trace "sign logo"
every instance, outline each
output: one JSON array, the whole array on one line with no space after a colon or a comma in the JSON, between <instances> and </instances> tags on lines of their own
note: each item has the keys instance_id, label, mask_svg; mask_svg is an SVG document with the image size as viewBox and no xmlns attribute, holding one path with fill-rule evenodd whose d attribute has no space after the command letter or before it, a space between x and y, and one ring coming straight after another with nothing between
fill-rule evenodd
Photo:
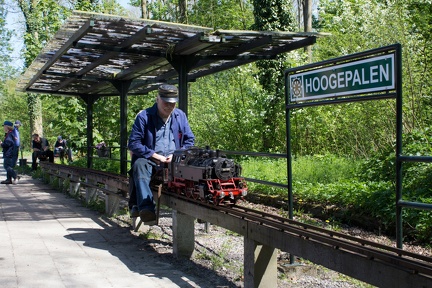
<instances>
[{"instance_id":1,"label":"sign logo","mask_svg":"<svg viewBox=\"0 0 432 288\"><path fill-rule=\"evenodd\" d=\"M289 75L290 91L290 98L292 102L296 102L322 98L337 97L358 94L366 94L374 92L381 92L395 89L395 57L393 53L388 55L373 57L337 65L330 66L295 74Z\"/></svg>"}]
</instances>

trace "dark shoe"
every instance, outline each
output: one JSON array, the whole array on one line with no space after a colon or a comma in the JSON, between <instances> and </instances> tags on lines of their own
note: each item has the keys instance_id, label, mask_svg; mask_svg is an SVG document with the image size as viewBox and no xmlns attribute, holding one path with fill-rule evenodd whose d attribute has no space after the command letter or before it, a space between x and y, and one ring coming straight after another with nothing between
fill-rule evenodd
<instances>
[{"instance_id":1,"label":"dark shoe","mask_svg":"<svg viewBox=\"0 0 432 288\"><path fill-rule=\"evenodd\" d=\"M139 213L140 219L141 217L142 222L150 222L156 220L156 216L154 212L147 210L141 210Z\"/></svg>"},{"instance_id":2,"label":"dark shoe","mask_svg":"<svg viewBox=\"0 0 432 288\"><path fill-rule=\"evenodd\" d=\"M3 184L12 184L12 181L8 180L3 180L5 181L1 181L0 183Z\"/></svg>"},{"instance_id":3,"label":"dark shoe","mask_svg":"<svg viewBox=\"0 0 432 288\"><path fill-rule=\"evenodd\" d=\"M136 205L133 205L130 211L130 217L135 218L135 217L139 217L140 215L138 208Z\"/></svg>"}]
</instances>

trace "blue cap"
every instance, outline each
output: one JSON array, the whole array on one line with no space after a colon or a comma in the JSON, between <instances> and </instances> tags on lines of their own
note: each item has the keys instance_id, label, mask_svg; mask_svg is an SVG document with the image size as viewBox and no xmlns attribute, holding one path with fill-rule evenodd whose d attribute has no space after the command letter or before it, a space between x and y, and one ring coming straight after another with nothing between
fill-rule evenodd
<instances>
[{"instance_id":1,"label":"blue cap","mask_svg":"<svg viewBox=\"0 0 432 288\"><path fill-rule=\"evenodd\" d=\"M4 126L9 126L13 127L15 125L13 123L9 121L5 121L3 125Z\"/></svg>"}]
</instances>

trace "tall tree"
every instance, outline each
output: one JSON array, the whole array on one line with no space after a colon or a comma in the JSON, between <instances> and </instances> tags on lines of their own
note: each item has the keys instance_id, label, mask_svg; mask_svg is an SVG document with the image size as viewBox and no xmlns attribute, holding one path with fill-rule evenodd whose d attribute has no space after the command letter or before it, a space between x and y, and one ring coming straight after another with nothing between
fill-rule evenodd
<instances>
[{"instance_id":1,"label":"tall tree","mask_svg":"<svg viewBox=\"0 0 432 288\"><path fill-rule=\"evenodd\" d=\"M11 57L12 49L10 41L9 41L12 35L12 31L8 30L6 26L7 9L6 5L5 0L0 0L0 81L0 86L3 87L4 81L14 74L14 70L11 66Z\"/></svg>"},{"instance_id":2,"label":"tall tree","mask_svg":"<svg viewBox=\"0 0 432 288\"><path fill-rule=\"evenodd\" d=\"M41 49L54 34L57 31L65 17L67 11L54 0L16 0L19 8L22 12L25 22L24 44L25 46L24 56L25 60L25 67L28 67L39 53ZM32 132L43 134L42 106L40 97L36 94L27 94L27 101L30 123L30 128Z\"/></svg>"},{"instance_id":3,"label":"tall tree","mask_svg":"<svg viewBox=\"0 0 432 288\"><path fill-rule=\"evenodd\" d=\"M141 13L141 18L143 19L147 19L149 18L147 6L147 1L145 0L130 0L129 3L131 6L140 7Z\"/></svg>"},{"instance_id":4,"label":"tall tree","mask_svg":"<svg viewBox=\"0 0 432 288\"><path fill-rule=\"evenodd\" d=\"M191 10L188 17L188 24L200 25L201 26L210 27L214 29L229 29L250 30L251 26L253 23L253 8L250 2L241 0L225 0L221 1L211 0L202 0L196 1L191 5Z\"/></svg>"},{"instance_id":5,"label":"tall tree","mask_svg":"<svg viewBox=\"0 0 432 288\"><path fill-rule=\"evenodd\" d=\"M262 140L264 151L274 151L277 147L281 147L280 136L285 134L284 120L282 123L279 119L285 119L284 98L284 86L283 75L287 65L286 63L287 55L279 55L276 60L265 60L256 62L260 71L258 74L259 80L265 91L265 99L262 100L266 103L266 108L263 117L263 127ZM294 31L295 23L292 13L291 1L286 0L253 0L255 23L252 29L262 31Z\"/></svg>"}]
</instances>

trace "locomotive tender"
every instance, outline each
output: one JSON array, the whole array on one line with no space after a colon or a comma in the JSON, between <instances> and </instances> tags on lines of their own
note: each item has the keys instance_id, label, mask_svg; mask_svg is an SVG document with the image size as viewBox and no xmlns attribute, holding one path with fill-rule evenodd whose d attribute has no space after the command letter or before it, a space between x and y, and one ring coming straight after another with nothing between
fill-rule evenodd
<instances>
[{"instance_id":1,"label":"locomotive tender","mask_svg":"<svg viewBox=\"0 0 432 288\"><path fill-rule=\"evenodd\" d=\"M218 205L233 205L240 199L247 195L247 185L245 179L241 176L241 166L217 151L195 147L191 147L193 148L176 150L173 155L171 163L168 163L168 168L163 169L163 181L167 186L168 190L174 193L181 194L194 199L204 201Z\"/></svg>"}]
</instances>

